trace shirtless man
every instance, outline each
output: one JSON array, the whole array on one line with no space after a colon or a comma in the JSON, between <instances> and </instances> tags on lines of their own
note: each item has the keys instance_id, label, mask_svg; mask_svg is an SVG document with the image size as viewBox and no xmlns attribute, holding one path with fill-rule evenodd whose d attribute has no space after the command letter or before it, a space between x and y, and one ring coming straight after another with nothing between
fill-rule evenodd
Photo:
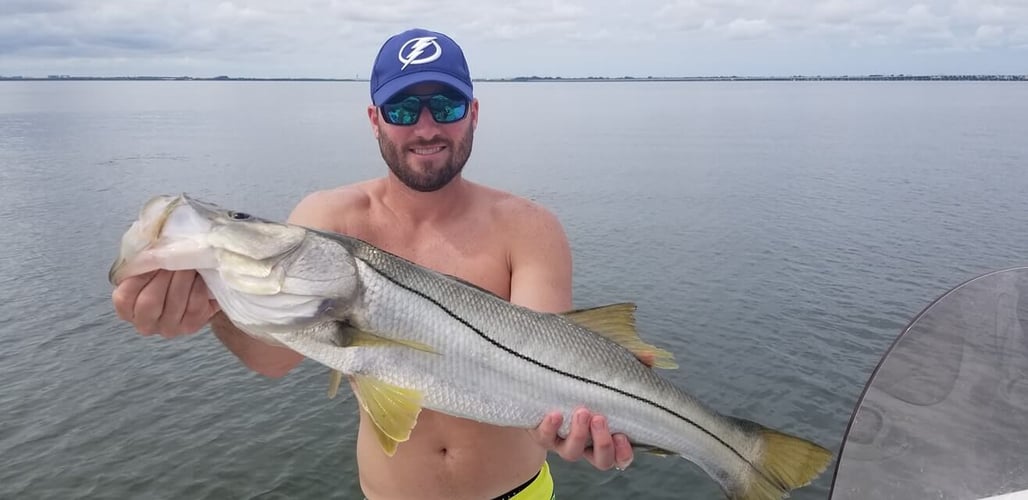
<instances>
[{"instance_id":1,"label":"shirtless man","mask_svg":"<svg viewBox=\"0 0 1028 500\"><path fill-rule=\"evenodd\" d=\"M460 173L470 155L479 109L462 49L446 35L419 29L389 37L376 58L371 80L372 103L367 115L389 171L384 177L308 195L291 211L290 223L351 235L422 265L462 278L518 304L544 312L570 311L572 266L569 246L561 224L553 214L530 201L465 180ZM584 457L598 469L626 468L634 456L625 435L610 435L605 418L580 407L574 414L570 434L563 440L556 435L562 418L556 411L532 430L491 426L426 410L422 411L410 438L389 458L376 442L370 419L361 411L357 450L361 489L369 500L437 499L441 500L550 499L554 490L546 461L548 449L571 462ZM266 344L235 329L209 296L201 278L193 271L160 271L124 280L111 296L119 317L130 322L144 335L159 334L166 337L195 333L208 323L220 341L249 368L268 377L281 377L304 359L291 350Z\"/></svg>"}]
</instances>

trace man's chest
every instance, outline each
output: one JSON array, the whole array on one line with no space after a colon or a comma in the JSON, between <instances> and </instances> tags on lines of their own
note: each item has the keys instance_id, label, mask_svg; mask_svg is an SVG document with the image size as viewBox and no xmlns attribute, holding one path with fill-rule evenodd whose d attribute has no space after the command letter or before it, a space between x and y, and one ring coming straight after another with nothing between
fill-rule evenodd
<instances>
[{"instance_id":1,"label":"man's chest","mask_svg":"<svg viewBox=\"0 0 1028 500\"><path fill-rule=\"evenodd\" d=\"M499 242L491 239L484 235L472 233L462 236L449 235L440 233L398 234L380 230L376 231L356 231L364 234L353 235L379 248L427 268L465 280L505 298L509 298L510 293L511 273L507 249Z\"/></svg>"}]
</instances>

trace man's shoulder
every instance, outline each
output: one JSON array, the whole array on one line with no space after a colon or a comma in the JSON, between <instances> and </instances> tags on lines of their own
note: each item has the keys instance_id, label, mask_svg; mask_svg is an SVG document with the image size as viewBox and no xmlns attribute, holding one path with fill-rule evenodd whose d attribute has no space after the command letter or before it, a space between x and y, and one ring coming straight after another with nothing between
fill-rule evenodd
<instances>
[{"instance_id":1,"label":"man's shoulder","mask_svg":"<svg viewBox=\"0 0 1028 500\"><path fill-rule=\"evenodd\" d=\"M357 208L370 205L371 193L376 182L372 180L312 192L306 195L297 206L297 208L310 209Z\"/></svg>"},{"instance_id":2,"label":"man's shoulder","mask_svg":"<svg viewBox=\"0 0 1028 500\"><path fill-rule=\"evenodd\" d=\"M483 200L483 204L488 207L490 219L497 225L514 236L523 236L529 234L550 233L562 238L564 230L560 220L552 210L540 202L518 195L487 186L476 185Z\"/></svg>"},{"instance_id":3,"label":"man's shoulder","mask_svg":"<svg viewBox=\"0 0 1028 500\"><path fill-rule=\"evenodd\" d=\"M553 211L540 202L524 197L490 188L483 188L489 207L489 234L500 242L505 252L510 277L509 288L512 302L540 311L556 312L571 309L571 256L570 245L562 224Z\"/></svg>"},{"instance_id":4,"label":"man's shoulder","mask_svg":"<svg viewBox=\"0 0 1028 500\"><path fill-rule=\"evenodd\" d=\"M517 194L482 185L475 185L480 197L493 214L498 217L517 221L530 219L538 216L556 219L555 215L549 208L538 202Z\"/></svg>"},{"instance_id":5,"label":"man's shoulder","mask_svg":"<svg viewBox=\"0 0 1028 500\"><path fill-rule=\"evenodd\" d=\"M346 228L346 221L366 212L371 204L372 194L376 181L372 180L323 190L314 191L303 197L293 210L289 218L289 222L312 227L339 232Z\"/></svg>"}]
</instances>

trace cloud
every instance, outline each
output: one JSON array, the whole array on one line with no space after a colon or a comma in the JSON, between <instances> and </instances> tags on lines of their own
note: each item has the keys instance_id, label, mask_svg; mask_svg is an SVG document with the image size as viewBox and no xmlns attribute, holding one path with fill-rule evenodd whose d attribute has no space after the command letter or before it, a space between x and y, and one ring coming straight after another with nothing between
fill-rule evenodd
<instances>
[{"instance_id":1,"label":"cloud","mask_svg":"<svg viewBox=\"0 0 1028 500\"><path fill-rule=\"evenodd\" d=\"M792 67L806 58L826 60L832 50L846 50L849 58L888 56L916 68L918 54L927 51L997 51L993 61L1008 57L1010 69L1026 70L1009 56L1028 45L1024 32L1028 23L1028 0L454 0L430 3L420 0L175 0L0 0L0 73L57 69L83 74L99 71L176 75L197 70L253 76L350 76L367 73L373 55L386 35L417 25L450 33L478 58L475 67L495 77L539 67L579 74L621 73L630 67L647 74L689 70L703 54L708 54L712 70L719 67L714 61L732 61L732 71L747 73L740 65ZM667 54L668 47L680 47L691 55L677 69L655 54ZM974 61L968 58L958 63L973 68ZM768 44L752 44L751 40L766 40Z\"/></svg>"},{"instance_id":2,"label":"cloud","mask_svg":"<svg viewBox=\"0 0 1028 500\"><path fill-rule=\"evenodd\" d=\"M1001 45L1004 40L1005 32L1005 28L1001 26L989 25L983 25L978 27L975 33L974 40L978 46L996 46Z\"/></svg>"},{"instance_id":3,"label":"cloud","mask_svg":"<svg viewBox=\"0 0 1028 500\"><path fill-rule=\"evenodd\" d=\"M355 23L386 24L406 22L412 22L418 19L420 2L405 0L397 1L393 0L371 1L344 0L328 2L328 10L333 17L341 21Z\"/></svg>"},{"instance_id":4,"label":"cloud","mask_svg":"<svg viewBox=\"0 0 1028 500\"><path fill-rule=\"evenodd\" d=\"M908 8L902 17L902 22L893 30L893 37L894 43L905 42L919 48L927 48L936 49L951 46L956 37L951 30L949 16L937 14L927 5L919 3Z\"/></svg>"},{"instance_id":5,"label":"cloud","mask_svg":"<svg viewBox=\"0 0 1028 500\"><path fill-rule=\"evenodd\" d=\"M722 2L711 0L674 0L660 3L653 16L654 27L665 32L696 35L704 32L732 39L749 39L770 37L851 47L884 46L906 47L914 50L958 47L979 38L978 26L1003 27L1008 34L1019 26L1028 25L1028 2L1021 0L931 0L909 1L881 0L823 0L803 1L769 0L764 2L741 0ZM999 43L1007 43L1001 37Z\"/></svg>"},{"instance_id":6,"label":"cloud","mask_svg":"<svg viewBox=\"0 0 1028 500\"><path fill-rule=\"evenodd\" d=\"M557 40L571 38L574 33L580 33L588 21L587 10L583 5L563 0L519 0L497 5L486 2L473 2L474 7L464 12L467 18L463 26L470 33L484 39L517 40L533 37L541 37L545 40ZM564 34L573 34L566 38Z\"/></svg>"},{"instance_id":7,"label":"cloud","mask_svg":"<svg viewBox=\"0 0 1028 500\"><path fill-rule=\"evenodd\" d=\"M965 22L976 25L981 24L1004 25L1017 24L1023 25L1028 18L1028 3L1021 0L954 0L951 10L951 14L955 20Z\"/></svg>"},{"instance_id":8,"label":"cloud","mask_svg":"<svg viewBox=\"0 0 1028 500\"><path fill-rule=\"evenodd\" d=\"M51 14L74 9L74 2L71 0L6 0L0 3L0 15L5 17L10 16L30 14Z\"/></svg>"},{"instance_id":9,"label":"cloud","mask_svg":"<svg viewBox=\"0 0 1028 500\"><path fill-rule=\"evenodd\" d=\"M248 2L184 0L169 2L154 0L85 0L72 3L54 1L34 6L21 5L17 12L0 18L0 56L29 62L22 67L47 65L51 68L80 68L74 74L136 74L181 75L203 68L207 75L232 72L227 68L246 66L252 76L295 76L296 55L327 60L339 51L335 47L345 46L357 22L344 20L345 11L333 11L329 2L282 2L254 0ZM4 73L14 73L7 68L1 68ZM10 12L14 6L5 3Z\"/></svg>"},{"instance_id":10,"label":"cloud","mask_svg":"<svg viewBox=\"0 0 1028 500\"><path fill-rule=\"evenodd\" d=\"M1021 26L1016 29L1010 34L1009 39L1012 45L1019 48L1028 48L1028 26Z\"/></svg>"},{"instance_id":11,"label":"cloud","mask_svg":"<svg viewBox=\"0 0 1028 500\"><path fill-rule=\"evenodd\" d=\"M948 33L950 30L950 18L948 15L936 14L929 6L919 3L908 8L902 17L902 22L899 28L903 34L912 34L916 35L921 34L932 36L942 33Z\"/></svg>"},{"instance_id":12,"label":"cloud","mask_svg":"<svg viewBox=\"0 0 1028 500\"><path fill-rule=\"evenodd\" d=\"M762 38L771 33L773 28L765 19L735 19L726 25L726 35L732 39L749 39Z\"/></svg>"},{"instance_id":13,"label":"cloud","mask_svg":"<svg viewBox=\"0 0 1028 500\"><path fill-rule=\"evenodd\" d=\"M601 29L587 32L583 31L578 31L567 33L566 36L568 40L578 42L593 42L605 40L610 40L614 39L623 40L623 38L615 35L606 29Z\"/></svg>"},{"instance_id":14,"label":"cloud","mask_svg":"<svg viewBox=\"0 0 1028 500\"><path fill-rule=\"evenodd\" d=\"M688 31L702 29L707 22L712 23L718 12L717 9L699 0L677 0L666 4L654 13L654 19L661 28L671 30L684 30Z\"/></svg>"},{"instance_id":15,"label":"cloud","mask_svg":"<svg viewBox=\"0 0 1028 500\"><path fill-rule=\"evenodd\" d=\"M862 2L847 0L829 0L815 3L810 11L809 20L819 23L823 23L836 25L841 24L847 24L865 18L881 9L881 5L877 2L871 1L866 1Z\"/></svg>"}]
</instances>

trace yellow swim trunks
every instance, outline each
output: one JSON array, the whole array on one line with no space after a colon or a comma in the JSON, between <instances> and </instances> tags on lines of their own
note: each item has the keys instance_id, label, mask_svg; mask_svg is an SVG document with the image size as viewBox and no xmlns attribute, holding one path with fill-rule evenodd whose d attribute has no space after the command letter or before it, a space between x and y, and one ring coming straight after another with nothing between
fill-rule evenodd
<instances>
[{"instance_id":1,"label":"yellow swim trunks","mask_svg":"<svg viewBox=\"0 0 1028 500\"><path fill-rule=\"evenodd\" d=\"M549 467L548 462L544 462L540 471L536 476L507 493L492 500L555 500L555 496L553 482Z\"/></svg>"},{"instance_id":2,"label":"yellow swim trunks","mask_svg":"<svg viewBox=\"0 0 1028 500\"><path fill-rule=\"evenodd\" d=\"M505 494L492 500L556 500L554 490L552 477L550 473L548 462L544 462L540 472L535 476L524 483ZM364 500L368 500L365 496Z\"/></svg>"}]
</instances>

